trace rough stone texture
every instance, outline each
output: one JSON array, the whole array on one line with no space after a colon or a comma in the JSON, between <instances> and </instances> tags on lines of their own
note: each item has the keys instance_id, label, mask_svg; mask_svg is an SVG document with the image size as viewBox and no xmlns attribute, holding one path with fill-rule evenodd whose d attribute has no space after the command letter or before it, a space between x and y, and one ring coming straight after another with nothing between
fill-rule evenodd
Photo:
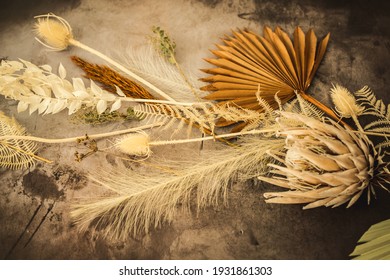
<instances>
[{"instance_id":1,"label":"rough stone texture","mask_svg":"<svg viewBox=\"0 0 390 280\"><path fill-rule=\"evenodd\" d=\"M179 213L174 222L137 239L129 238L125 241L109 241L89 232L80 235L73 226L69 217L70 205L78 199L96 195L90 187L85 173L117 163L111 155L95 155L80 163L74 163L73 154L78 147L75 143L61 146L41 145L40 155L56 161L53 165L37 165L33 170L17 171L0 170L0 258L9 259L346 259L360 236L372 224L388 218L390 209L389 196L379 189L376 198L369 207L363 197L353 208L301 210L301 206L277 205L265 204L261 194L273 188L255 181L232 186L229 196L229 207L211 208L196 214ZM78 54L97 62L96 58L74 49L62 53L47 52L35 41L31 32L33 15L53 12L62 16L70 22L79 40L109 54L115 55L124 51L127 46L143 45L152 25L158 25L167 30L177 43L179 60L199 78L203 75L196 69L208 67L202 58L210 56L209 49L233 28L247 28L261 33L263 25L279 26L291 33L297 24L305 30L313 27L320 38L331 31L331 40L328 50L309 91L322 101L327 102L329 89L332 83L339 83L354 91L368 84L379 97L389 102L390 24L389 1L290 1L282 0L246 1L238 0L220 1L172 0L116 1L90 0L68 1L34 1L34 5L27 6L28 1L7 1L0 10L0 57L15 59L19 57L39 64L48 63L54 67L62 62L68 70L70 77L81 74L69 61L68 55ZM0 98L0 107L7 115L15 117L31 134L46 137L63 137L123 128L126 124L94 126L71 122L65 112L54 116L16 114L16 102ZM158 154L170 151L162 149Z\"/></svg>"}]
</instances>

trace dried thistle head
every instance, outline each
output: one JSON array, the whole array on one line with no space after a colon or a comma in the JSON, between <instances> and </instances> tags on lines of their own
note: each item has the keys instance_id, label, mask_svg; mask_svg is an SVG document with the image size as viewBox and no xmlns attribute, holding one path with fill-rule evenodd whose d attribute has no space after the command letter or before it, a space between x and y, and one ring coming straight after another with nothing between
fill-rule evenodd
<instances>
[{"instance_id":1,"label":"dried thistle head","mask_svg":"<svg viewBox=\"0 0 390 280\"><path fill-rule=\"evenodd\" d=\"M331 97L333 102L335 106L336 111L338 112L341 117L349 118L353 116L358 116L362 114L364 110L363 106L358 105L354 96L350 93L348 89L337 84L336 83L331 90Z\"/></svg>"},{"instance_id":2,"label":"dried thistle head","mask_svg":"<svg viewBox=\"0 0 390 280\"><path fill-rule=\"evenodd\" d=\"M300 121L302 125L293 127L289 127L282 124L280 134L286 136L285 151L273 157L282 164L280 165L272 164L268 165L274 169L270 173L276 174L271 178L260 176L260 180L288 189L288 191L265 193L266 202L290 204L297 203L308 203L304 209L326 206L336 207L348 202L347 207L351 207L366 190L369 203L371 193L375 194L374 187L378 185L385 188L382 182L388 180L389 171L383 163L382 156L375 150L371 141L362 133L357 133L343 127L332 121L328 124L301 114L281 112L282 118L294 119Z\"/></svg>"},{"instance_id":3,"label":"dried thistle head","mask_svg":"<svg viewBox=\"0 0 390 280\"><path fill-rule=\"evenodd\" d=\"M43 45L53 50L59 51L64 50L69 46L70 42L73 38L72 28L66 20L62 18L51 13L44 15L36 16L37 21L34 28L37 36L35 39Z\"/></svg>"}]
</instances>

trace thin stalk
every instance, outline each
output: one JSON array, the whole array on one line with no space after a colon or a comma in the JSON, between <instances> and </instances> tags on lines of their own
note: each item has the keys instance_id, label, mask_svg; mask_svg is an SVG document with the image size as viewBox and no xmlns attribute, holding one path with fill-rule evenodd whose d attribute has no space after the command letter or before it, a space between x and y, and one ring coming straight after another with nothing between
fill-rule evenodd
<instances>
[{"instance_id":1,"label":"thin stalk","mask_svg":"<svg viewBox=\"0 0 390 280\"><path fill-rule=\"evenodd\" d=\"M253 130L242 132L233 133L217 135L213 136L203 137L188 139L169 140L165 141L154 141L149 143L149 145L154 146L164 145L177 144L182 144L195 142L199 142L207 140L213 140L221 138L226 138L245 135L251 135L265 133L274 132L278 130L276 129L264 129L262 130Z\"/></svg>"},{"instance_id":2,"label":"thin stalk","mask_svg":"<svg viewBox=\"0 0 390 280\"><path fill-rule=\"evenodd\" d=\"M97 56L101 58L115 67L133 78L151 89L157 93L164 98L171 101L175 101L175 100L158 88L152 84L131 71L119 63L115 61L109 57L98 51L74 39L70 38L68 42L72 45L80 48Z\"/></svg>"},{"instance_id":3,"label":"thin stalk","mask_svg":"<svg viewBox=\"0 0 390 280\"><path fill-rule=\"evenodd\" d=\"M53 144L64 143L74 142L85 137L85 135L76 137L65 138L53 139L44 138L32 136L9 135L8 135L3 135L5 136L0 136L0 141L3 140L22 140L33 141L37 142ZM158 123L150 124L134 128L127 129L123 130L114 131L112 132L89 135L88 136L89 138L94 139L102 138L124 134L154 127L164 125L163 121Z\"/></svg>"}]
</instances>

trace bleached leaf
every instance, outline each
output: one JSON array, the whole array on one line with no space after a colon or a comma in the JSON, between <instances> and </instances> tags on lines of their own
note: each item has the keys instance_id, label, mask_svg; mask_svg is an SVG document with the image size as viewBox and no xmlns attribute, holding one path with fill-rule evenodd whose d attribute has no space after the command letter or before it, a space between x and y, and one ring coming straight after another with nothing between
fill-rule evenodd
<instances>
[{"instance_id":1,"label":"bleached leaf","mask_svg":"<svg viewBox=\"0 0 390 280\"><path fill-rule=\"evenodd\" d=\"M56 98L71 98L74 96L64 88L56 84L53 84L52 86L52 90Z\"/></svg>"},{"instance_id":2,"label":"bleached leaf","mask_svg":"<svg viewBox=\"0 0 390 280\"><path fill-rule=\"evenodd\" d=\"M107 102L104 100L99 100L99 102L98 102L96 107L98 114L100 114L104 112L107 108Z\"/></svg>"},{"instance_id":3,"label":"bleached leaf","mask_svg":"<svg viewBox=\"0 0 390 280\"><path fill-rule=\"evenodd\" d=\"M101 96L103 92L101 88L99 87L91 80L91 90L94 95L98 97L100 97Z\"/></svg>"},{"instance_id":4,"label":"bleached leaf","mask_svg":"<svg viewBox=\"0 0 390 280\"><path fill-rule=\"evenodd\" d=\"M115 85L116 91L117 94L122 97L126 97L126 96L123 92L119 87Z\"/></svg>"},{"instance_id":5,"label":"bleached leaf","mask_svg":"<svg viewBox=\"0 0 390 280\"><path fill-rule=\"evenodd\" d=\"M48 72L51 72L52 71L52 67L49 65L46 64L44 65L39 66L44 70Z\"/></svg>"},{"instance_id":6,"label":"bleached leaf","mask_svg":"<svg viewBox=\"0 0 390 280\"><path fill-rule=\"evenodd\" d=\"M46 93L42 87L38 86L34 86L32 89L34 92L35 93L38 95L42 96L46 96Z\"/></svg>"},{"instance_id":7,"label":"bleached leaf","mask_svg":"<svg viewBox=\"0 0 390 280\"><path fill-rule=\"evenodd\" d=\"M44 113L47 109L51 101L51 99L49 98L47 98L43 100L40 104L38 108L38 114L40 114Z\"/></svg>"},{"instance_id":8,"label":"bleached leaf","mask_svg":"<svg viewBox=\"0 0 390 280\"><path fill-rule=\"evenodd\" d=\"M111 107L110 112L112 112L118 110L121 106L121 100L119 99L113 103Z\"/></svg>"},{"instance_id":9,"label":"bleached leaf","mask_svg":"<svg viewBox=\"0 0 390 280\"><path fill-rule=\"evenodd\" d=\"M78 90L76 91L75 92L74 90L73 95L76 97L80 99L86 99L92 97L87 93L89 92Z\"/></svg>"},{"instance_id":10,"label":"bleached leaf","mask_svg":"<svg viewBox=\"0 0 390 280\"><path fill-rule=\"evenodd\" d=\"M70 104L68 108L68 115L70 115L76 112L81 108L82 104L83 103L79 100L73 100Z\"/></svg>"},{"instance_id":11,"label":"bleached leaf","mask_svg":"<svg viewBox=\"0 0 390 280\"><path fill-rule=\"evenodd\" d=\"M19 101L17 108L17 112L20 113L28 109L28 104L22 101Z\"/></svg>"},{"instance_id":12,"label":"bleached leaf","mask_svg":"<svg viewBox=\"0 0 390 280\"><path fill-rule=\"evenodd\" d=\"M63 66L62 63L60 63L58 71L59 75L61 79L65 79L66 77L66 70Z\"/></svg>"},{"instance_id":13,"label":"bleached leaf","mask_svg":"<svg viewBox=\"0 0 390 280\"><path fill-rule=\"evenodd\" d=\"M60 99L59 101L58 99L53 108L53 109L52 113L55 114L61 111L66 108L67 104L67 101L64 99Z\"/></svg>"},{"instance_id":14,"label":"bleached leaf","mask_svg":"<svg viewBox=\"0 0 390 280\"><path fill-rule=\"evenodd\" d=\"M75 91L81 91L85 92L86 90L83 80L80 78L72 78L73 83L73 87Z\"/></svg>"}]
</instances>

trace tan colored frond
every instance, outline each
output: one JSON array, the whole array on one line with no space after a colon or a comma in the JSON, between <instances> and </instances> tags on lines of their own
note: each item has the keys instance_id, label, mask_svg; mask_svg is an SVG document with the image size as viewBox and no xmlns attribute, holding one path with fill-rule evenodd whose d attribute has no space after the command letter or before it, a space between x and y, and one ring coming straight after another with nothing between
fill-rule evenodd
<instances>
[{"instance_id":1,"label":"tan colored frond","mask_svg":"<svg viewBox=\"0 0 390 280\"><path fill-rule=\"evenodd\" d=\"M164 129L168 128L177 121L181 121L178 127L179 130L183 124L187 124L189 130L194 126L199 128L202 133L213 134L214 128L215 119L215 115L209 107L212 107L212 104L206 103L200 103L196 106L183 106L179 105L159 104L148 104L144 103L146 104L141 104L134 107L134 112L137 117L141 119L146 118L152 119L154 121L161 121L165 122Z\"/></svg>"},{"instance_id":2,"label":"tan colored frond","mask_svg":"<svg viewBox=\"0 0 390 280\"><path fill-rule=\"evenodd\" d=\"M309 30L305 35L299 27L295 29L293 42L283 30L278 27L273 31L268 27L264 27L264 36L259 36L249 30L233 32L233 36L229 36L224 39L224 44L217 44L218 50L212 51L217 58L205 60L216 67L202 70L211 75L201 80L210 84L201 89L212 92L204 99L233 104L250 110L261 110L256 98L256 93L259 85L261 86L262 98L276 109L279 105L273 100L276 93L283 104L295 96L295 92L302 93L306 92L324 55L329 38L329 33L319 44L313 30ZM232 124L232 122L220 121L221 126Z\"/></svg>"},{"instance_id":3,"label":"tan colored frond","mask_svg":"<svg viewBox=\"0 0 390 280\"><path fill-rule=\"evenodd\" d=\"M135 82L125 77L119 73L112 69L106 66L90 63L87 61L76 56L72 56L71 58L73 62L85 72L85 77L101 84L104 89L110 92L115 93L117 92L116 86L121 89L124 94L128 97L147 99L155 99L146 89Z\"/></svg>"},{"instance_id":4,"label":"tan colored frond","mask_svg":"<svg viewBox=\"0 0 390 280\"><path fill-rule=\"evenodd\" d=\"M35 142L26 140L6 139L8 140L2 139L4 140L0 140L0 167L12 169L23 169L31 167L35 165L35 161L39 158L35 154L37 148ZM26 135L25 129L12 118L7 117L4 113L0 111L0 136L19 136Z\"/></svg>"}]
</instances>

